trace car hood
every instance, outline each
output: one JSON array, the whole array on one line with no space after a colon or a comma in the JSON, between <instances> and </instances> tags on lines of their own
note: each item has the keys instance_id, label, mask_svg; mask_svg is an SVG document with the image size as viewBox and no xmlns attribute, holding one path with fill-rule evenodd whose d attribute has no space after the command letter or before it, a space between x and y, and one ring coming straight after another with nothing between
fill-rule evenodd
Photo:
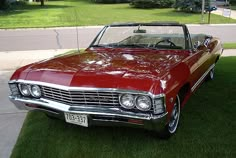
<instances>
[{"instance_id":1,"label":"car hood","mask_svg":"<svg viewBox=\"0 0 236 158\"><path fill-rule=\"evenodd\" d=\"M175 65L186 57L186 53L182 53L181 51L145 51L110 51L104 51L88 51L80 54L70 55L59 57L52 59L39 62L33 65L28 68L28 74L26 78L27 80L31 80L44 82L51 83L68 86L90 87L105 88L114 88L127 89L149 91L153 90L154 83L158 80L172 68Z\"/></svg>"}]
</instances>

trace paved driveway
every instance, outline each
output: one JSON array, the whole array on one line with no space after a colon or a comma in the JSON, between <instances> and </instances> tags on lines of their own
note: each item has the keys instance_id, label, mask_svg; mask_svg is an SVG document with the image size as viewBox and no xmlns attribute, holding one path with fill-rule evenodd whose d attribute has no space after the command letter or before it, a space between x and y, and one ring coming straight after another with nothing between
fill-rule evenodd
<instances>
[{"instance_id":1,"label":"paved driveway","mask_svg":"<svg viewBox=\"0 0 236 158\"><path fill-rule=\"evenodd\" d=\"M7 83L10 75L12 74L12 71L0 71L0 101L1 99L0 106L0 139L1 137L0 146L0 156L1 158L5 158L9 157L13 147L17 139L17 137L20 131L21 127L26 115L26 112L22 111L20 112L9 102L8 97L9 91Z\"/></svg>"},{"instance_id":2,"label":"paved driveway","mask_svg":"<svg viewBox=\"0 0 236 158\"><path fill-rule=\"evenodd\" d=\"M47 50L45 51L32 51L10 52L0 52L0 108L0 158L6 158L10 157L11 152L15 144L17 139L24 120L26 116L26 111L20 111L9 101L8 96L10 92L8 86L8 82L10 77L15 70L17 68L27 64L30 63L44 59L52 57L55 55L63 53L69 50Z\"/></svg>"}]
</instances>

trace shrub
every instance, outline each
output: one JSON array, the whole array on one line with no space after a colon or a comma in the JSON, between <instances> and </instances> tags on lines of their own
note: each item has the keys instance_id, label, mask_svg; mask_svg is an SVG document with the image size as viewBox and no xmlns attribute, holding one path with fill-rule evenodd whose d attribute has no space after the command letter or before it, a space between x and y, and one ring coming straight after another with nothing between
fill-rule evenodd
<instances>
[{"instance_id":1,"label":"shrub","mask_svg":"<svg viewBox=\"0 0 236 158\"><path fill-rule=\"evenodd\" d=\"M0 0L0 10L5 10L9 8L10 6L9 2L6 0Z\"/></svg>"},{"instance_id":2,"label":"shrub","mask_svg":"<svg viewBox=\"0 0 236 158\"><path fill-rule=\"evenodd\" d=\"M229 1L231 5L232 4L236 5L236 0L231 0Z\"/></svg>"},{"instance_id":3,"label":"shrub","mask_svg":"<svg viewBox=\"0 0 236 158\"><path fill-rule=\"evenodd\" d=\"M28 4L28 2L26 1L20 0L22 1L16 1L11 3L12 6L24 6Z\"/></svg>"},{"instance_id":4,"label":"shrub","mask_svg":"<svg viewBox=\"0 0 236 158\"><path fill-rule=\"evenodd\" d=\"M98 3L109 4L122 3L127 3L130 1L128 0L90 0L93 2Z\"/></svg>"},{"instance_id":5,"label":"shrub","mask_svg":"<svg viewBox=\"0 0 236 158\"><path fill-rule=\"evenodd\" d=\"M0 0L0 10L6 10L4 11L15 10L13 9L18 8L24 6L28 4L29 3L25 0L11 1L13 2L6 0Z\"/></svg>"},{"instance_id":6,"label":"shrub","mask_svg":"<svg viewBox=\"0 0 236 158\"><path fill-rule=\"evenodd\" d=\"M202 0L176 0L176 2L174 6L174 8L182 11L189 12L201 12L202 8ZM206 6L209 4L209 0L205 0Z\"/></svg>"},{"instance_id":7,"label":"shrub","mask_svg":"<svg viewBox=\"0 0 236 158\"><path fill-rule=\"evenodd\" d=\"M174 5L174 0L131 0L130 4L132 7L139 8L168 8L172 7L173 3Z\"/></svg>"}]
</instances>

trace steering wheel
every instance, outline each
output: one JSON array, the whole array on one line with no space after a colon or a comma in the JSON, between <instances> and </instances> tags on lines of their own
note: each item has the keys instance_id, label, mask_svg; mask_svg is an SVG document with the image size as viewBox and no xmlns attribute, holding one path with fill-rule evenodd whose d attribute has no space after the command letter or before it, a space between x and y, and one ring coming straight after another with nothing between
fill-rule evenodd
<instances>
[{"instance_id":1,"label":"steering wheel","mask_svg":"<svg viewBox=\"0 0 236 158\"><path fill-rule=\"evenodd\" d=\"M171 47L175 47L176 45L171 41L169 40L171 39L165 39L163 40L162 40L156 43L155 46L156 47L161 43L169 43Z\"/></svg>"}]
</instances>

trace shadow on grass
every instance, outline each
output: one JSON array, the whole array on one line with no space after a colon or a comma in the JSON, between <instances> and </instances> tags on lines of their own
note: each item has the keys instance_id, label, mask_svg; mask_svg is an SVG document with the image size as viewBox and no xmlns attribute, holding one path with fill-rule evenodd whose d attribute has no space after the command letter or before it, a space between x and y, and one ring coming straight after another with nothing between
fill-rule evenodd
<instances>
[{"instance_id":1,"label":"shadow on grass","mask_svg":"<svg viewBox=\"0 0 236 158\"><path fill-rule=\"evenodd\" d=\"M62 1L69 2L78 2L79 1L81 3L94 4L98 4L94 2L96 0L64 0ZM56 1L58 0L54 0Z\"/></svg>"},{"instance_id":2,"label":"shadow on grass","mask_svg":"<svg viewBox=\"0 0 236 158\"><path fill-rule=\"evenodd\" d=\"M176 18L185 17L189 17L194 16L199 14L195 13L191 13L181 12L173 9L173 10L170 9L169 11L159 12L154 14L154 15L161 16L178 17Z\"/></svg>"}]
</instances>

